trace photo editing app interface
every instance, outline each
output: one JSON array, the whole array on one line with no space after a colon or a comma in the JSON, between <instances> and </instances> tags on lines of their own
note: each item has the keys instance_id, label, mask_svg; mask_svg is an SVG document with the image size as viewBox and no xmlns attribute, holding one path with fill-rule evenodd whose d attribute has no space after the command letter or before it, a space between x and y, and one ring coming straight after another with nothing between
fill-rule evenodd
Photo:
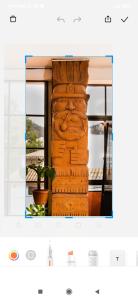
<instances>
[{"instance_id":1,"label":"photo editing app interface","mask_svg":"<svg viewBox=\"0 0 138 300\"><path fill-rule=\"evenodd\" d=\"M138 202L136 189L138 157L137 152L137 73L138 63L137 59L138 45L135 32L138 25L136 13L138 6L137 1L99 1L64 1L44 0L36 1L30 0L10 1L5 2L3 25L6 32L2 35L1 68L1 100L0 137L1 141L0 156L0 180L1 190L0 213L0 263L2 270L2 295L5 300L13 293L15 299L25 299L26 295L30 298L65 299L69 296L75 299L90 299L101 296L102 299L115 299L120 296L129 295L135 300L138 296L137 286L138 246ZM7 280L9 288L6 287Z\"/></svg>"}]
</instances>

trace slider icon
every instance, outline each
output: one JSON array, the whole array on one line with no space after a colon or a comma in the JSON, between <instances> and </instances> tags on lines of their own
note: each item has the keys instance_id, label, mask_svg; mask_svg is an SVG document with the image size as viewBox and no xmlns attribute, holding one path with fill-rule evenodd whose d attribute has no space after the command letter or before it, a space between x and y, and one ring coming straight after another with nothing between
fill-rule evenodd
<instances>
[{"instance_id":1,"label":"slider icon","mask_svg":"<svg viewBox=\"0 0 138 300\"><path fill-rule=\"evenodd\" d=\"M51 267L53 266L53 261L52 248L50 244L49 243L48 256L48 266Z\"/></svg>"}]
</instances>

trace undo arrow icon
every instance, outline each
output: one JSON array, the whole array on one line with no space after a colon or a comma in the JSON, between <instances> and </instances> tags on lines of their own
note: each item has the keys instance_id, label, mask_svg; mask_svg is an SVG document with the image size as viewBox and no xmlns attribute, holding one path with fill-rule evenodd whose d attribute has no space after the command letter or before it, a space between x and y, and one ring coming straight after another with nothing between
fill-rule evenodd
<instances>
[{"instance_id":1,"label":"undo arrow icon","mask_svg":"<svg viewBox=\"0 0 138 300\"><path fill-rule=\"evenodd\" d=\"M57 17L57 21L60 22L61 21L65 22L65 19L60 17L61 16Z\"/></svg>"}]
</instances>

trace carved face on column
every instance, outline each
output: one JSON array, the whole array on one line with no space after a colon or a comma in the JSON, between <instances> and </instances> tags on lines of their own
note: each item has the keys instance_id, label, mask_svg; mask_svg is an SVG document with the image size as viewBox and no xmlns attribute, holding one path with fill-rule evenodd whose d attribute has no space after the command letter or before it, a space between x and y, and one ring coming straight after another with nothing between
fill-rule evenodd
<instances>
[{"instance_id":1,"label":"carved face on column","mask_svg":"<svg viewBox=\"0 0 138 300\"><path fill-rule=\"evenodd\" d=\"M68 141L78 140L82 137L84 136L87 131L87 119L86 115L87 107L87 101L84 97L78 98L72 97L70 98L61 98L53 100L53 122L54 128L58 136L64 140L70 140Z\"/></svg>"}]
</instances>

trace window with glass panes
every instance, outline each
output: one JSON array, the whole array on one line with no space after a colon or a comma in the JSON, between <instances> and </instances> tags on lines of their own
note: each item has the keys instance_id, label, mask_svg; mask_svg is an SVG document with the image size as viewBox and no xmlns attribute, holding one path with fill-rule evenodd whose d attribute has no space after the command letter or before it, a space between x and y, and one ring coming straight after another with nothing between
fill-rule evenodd
<instances>
[{"instance_id":1,"label":"window with glass panes","mask_svg":"<svg viewBox=\"0 0 138 300\"><path fill-rule=\"evenodd\" d=\"M88 119L88 137L89 159L88 165L89 171L89 191L102 191L103 180L105 180L104 184L106 184L111 188L112 180L112 86L105 85L95 86L90 84L87 88L87 92L90 96L88 103L87 113ZM104 176L104 163L106 163L106 176ZM106 138L105 132L105 128L108 128L107 136ZM107 141L107 147L105 146ZM106 150L106 156L105 153L105 148Z\"/></svg>"},{"instance_id":2,"label":"window with glass panes","mask_svg":"<svg viewBox=\"0 0 138 300\"><path fill-rule=\"evenodd\" d=\"M48 86L47 82L34 82L26 82L26 165L32 164L37 164L41 160L41 165L48 165ZM37 176L34 170L29 169L26 177L26 181L27 195L32 195L32 191L37 188ZM47 187L47 182L43 179L41 182L41 188Z\"/></svg>"}]
</instances>

